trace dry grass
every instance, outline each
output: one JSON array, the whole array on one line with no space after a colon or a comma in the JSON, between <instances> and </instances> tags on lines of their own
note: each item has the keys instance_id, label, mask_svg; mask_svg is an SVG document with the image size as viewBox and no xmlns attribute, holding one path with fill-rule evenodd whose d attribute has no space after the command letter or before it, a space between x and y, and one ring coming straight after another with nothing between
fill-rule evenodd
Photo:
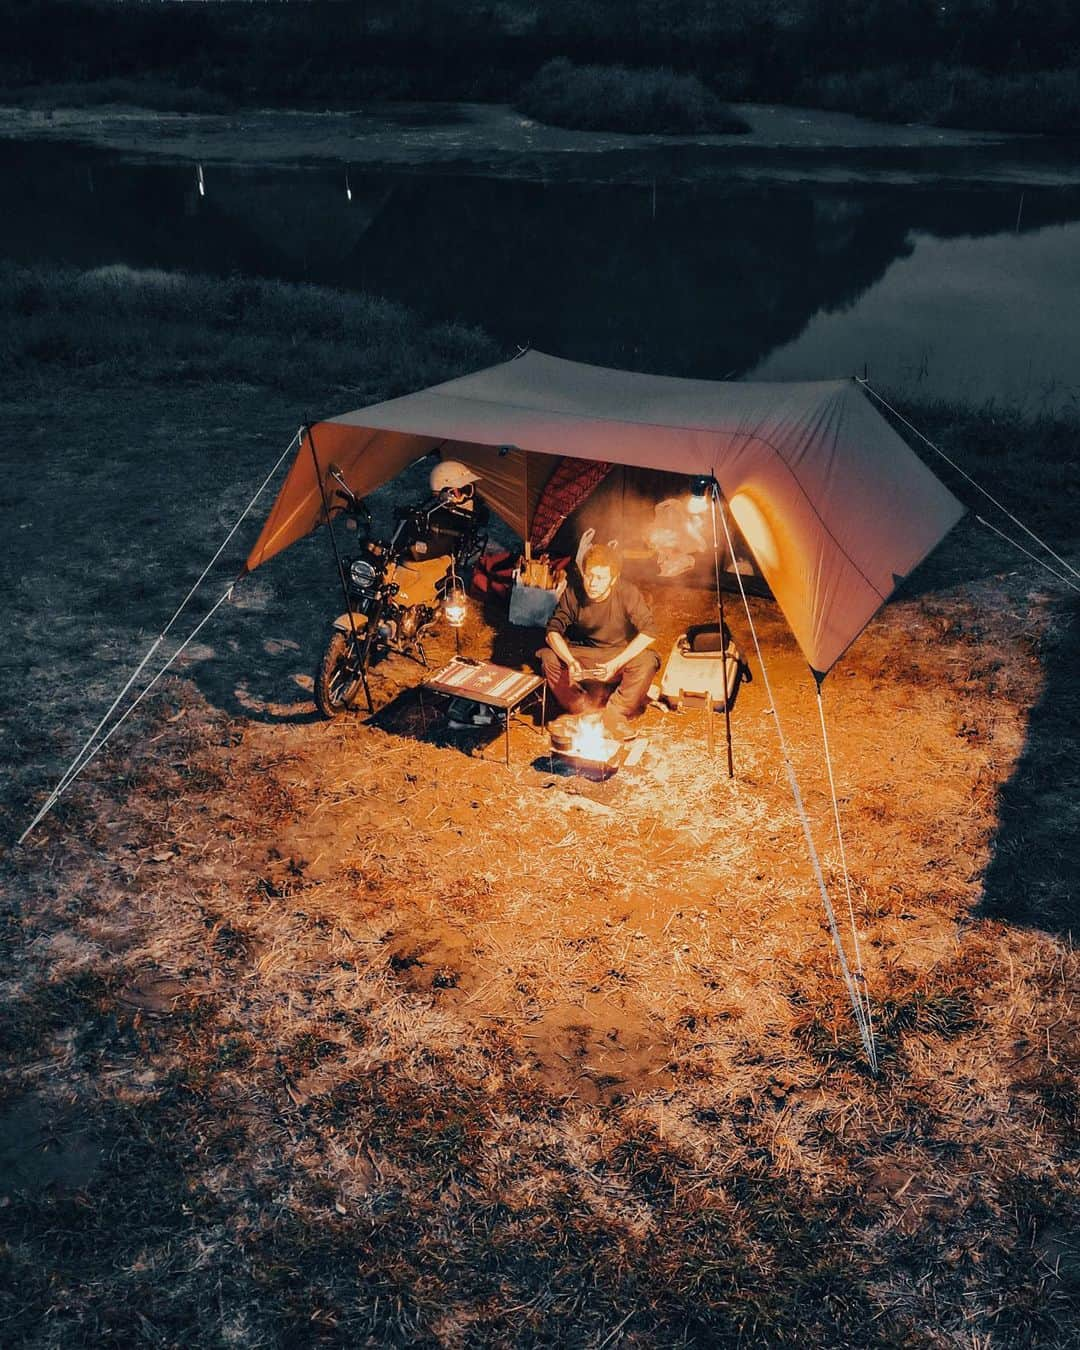
<instances>
[{"instance_id":1,"label":"dry grass","mask_svg":"<svg viewBox=\"0 0 1080 1350\"><path fill-rule=\"evenodd\" d=\"M409 663L387 662L376 679L381 717L314 721L308 679L334 599L324 539L312 539L248 581L196 650L29 843L3 857L0 1155L0 1340L17 1345L587 1345L1068 1346L1076 1343L1080 1289L1075 915L1076 773L1066 749L1078 708L1072 616L1026 564L1008 572L997 543L966 522L826 682L825 697L882 1073L867 1073L798 829L760 676L741 691L734 718L737 780L707 751L701 721L650 714L643 760L602 785L551 773L536 729L519 726L510 770L466 736L422 735ZM8 409L9 464L34 445L38 477L13 475L6 749L14 768L2 805L10 839L164 614L272 451L266 428L293 429L292 411L265 389L232 389L181 445L174 430L193 414L191 392L121 383L87 393L71 382L45 418L32 390ZM835 895L842 897L810 680L778 616L753 601L781 714ZM472 616L466 648L517 662L534 638ZM664 592L665 636L708 611L704 594ZM76 459L87 466L76 501L57 496Z\"/></svg>"}]
</instances>

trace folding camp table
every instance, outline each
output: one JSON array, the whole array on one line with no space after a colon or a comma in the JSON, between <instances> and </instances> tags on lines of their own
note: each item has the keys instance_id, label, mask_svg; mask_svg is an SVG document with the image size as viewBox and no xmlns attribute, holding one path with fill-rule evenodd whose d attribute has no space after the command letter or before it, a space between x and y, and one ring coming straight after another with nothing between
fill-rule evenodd
<instances>
[{"instance_id":1,"label":"folding camp table","mask_svg":"<svg viewBox=\"0 0 1080 1350\"><path fill-rule=\"evenodd\" d=\"M541 711L541 730L546 726L546 681L530 673L458 656L426 679L419 687L422 719L426 730L427 722L424 695L426 691L479 704L502 712L505 737L505 762L508 767L510 760L510 718L528 702L539 696Z\"/></svg>"}]
</instances>

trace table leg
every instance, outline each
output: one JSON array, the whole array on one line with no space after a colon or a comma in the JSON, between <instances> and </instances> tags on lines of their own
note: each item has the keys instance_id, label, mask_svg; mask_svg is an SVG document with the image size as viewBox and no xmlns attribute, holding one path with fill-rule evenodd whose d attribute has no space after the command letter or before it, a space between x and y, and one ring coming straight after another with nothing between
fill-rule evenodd
<instances>
[{"instance_id":1,"label":"table leg","mask_svg":"<svg viewBox=\"0 0 1080 1350\"><path fill-rule=\"evenodd\" d=\"M504 712L505 724L505 764L509 768L510 758L510 709L508 708Z\"/></svg>"}]
</instances>

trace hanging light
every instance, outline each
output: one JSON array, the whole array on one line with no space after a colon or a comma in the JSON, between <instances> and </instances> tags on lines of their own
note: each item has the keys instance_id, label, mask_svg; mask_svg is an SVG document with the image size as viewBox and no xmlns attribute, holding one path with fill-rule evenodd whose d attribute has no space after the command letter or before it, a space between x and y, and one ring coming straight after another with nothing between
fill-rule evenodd
<instances>
[{"instance_id":1,"label":"hanging light","mask_svg":"<svg viewBox=\"0 0 1080 1350\"><path fill-rule=\"evenodd\" d=\"M715 480L712 475L693 476L690 481L690 498L688 504L688 509L691 514L704 514L708 508L708 499L715 485Z\"/></svg>"},{"instance_id":2,"label":"hanging light","mask_svg":"<svg viewBox=\"0 0 1080 1350\"><path fill-rule=\"evenodd\" d=\"M351 202L352 200L352 191L348 168L345 169L345 192L347 200Z\"/></svg>"},{"instance_id":3,"label":"hanging light","mask_svg":"<svg viewBox=\"0 0 1080 1350\"><path fill-rule=\"evenodd\" d=\"M466 593L460 582L455 581L447 592L444 598L443 613L448 624L455 629L460 629L465 622L468 612L468 601Z\"/></svg>"},{"instance_id":4,"label":"hanging light","mask_svg":"<svg viewBox=\"0 0 1080 1350\"><path fill-rule=\"evenodd\" d=\"M200 196L205 196L205 184L203 167L200 162L197 166L196 176L198 192Z\"/></svg>"}]
</instances>

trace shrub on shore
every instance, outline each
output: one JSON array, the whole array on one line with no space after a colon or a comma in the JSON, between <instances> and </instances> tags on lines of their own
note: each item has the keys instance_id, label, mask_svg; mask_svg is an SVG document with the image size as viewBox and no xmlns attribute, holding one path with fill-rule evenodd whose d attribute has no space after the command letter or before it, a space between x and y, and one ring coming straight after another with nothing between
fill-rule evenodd
<instances>
[{"instance_id":1,"label":"shrub on shore","mask_svg":"<svg viewBox=\"0 0 1080 1350\"><path fill-rule=\"evenodd\" d=\"M153 77L131 78L114 77L93 81L80 81L6 88L2 97L8 105L32 108L87 107L114 104L146 108L164 112L207 114L227 112L236 105L224 94L193 86L187 87Z\"/></svg>"},{"instance_id":2,"label":"shrub on shore","mask_svg":"<svg viewBox=\"0 0 1080 1350\"><path fill-rule=\"evenodd\" d=\"M631 69L621 66L575 65L562 57L546 63L519 93L516 108L540 122L576 129L640 133L747 132L750 126L723 104L695 75L679 75L668 69Z\"/></svg>"},{"instance_id":3,"label":"shrub on shore","mask_svg":"<svg viewBox=\"0 0 1080 1350\"><path fill-rule=\"evenodd\" d=\"M1073 69L1028 72L1006 75L991 74L973 68L938 65L925 74L910 74L906 69L896 66L829 75L802 83L798 98L811 105L850 112L892 122L919 122L933 125L1017 132L1066 132L1080 129L1080 71Z\"/></svg>"},{"instance_id":4,"label":"shrub on shore","mask_svg":"<svg viewBox=\"0 0 1080 1350\"><path fill-rule=\"evenodd\" d=\"M114 265L84 271L69 267L24 266L0 264L0 369L10 377L39 377L50 367L74 367L105 380L130 375L163 383L229 380L293 391L316 401L321 393L348 392L371 401L446 379L498 360L498 347L482 330L458 323L429 323L400 303L324 287L238 277L223 278Z\"/></svg>"}]
</instances>

